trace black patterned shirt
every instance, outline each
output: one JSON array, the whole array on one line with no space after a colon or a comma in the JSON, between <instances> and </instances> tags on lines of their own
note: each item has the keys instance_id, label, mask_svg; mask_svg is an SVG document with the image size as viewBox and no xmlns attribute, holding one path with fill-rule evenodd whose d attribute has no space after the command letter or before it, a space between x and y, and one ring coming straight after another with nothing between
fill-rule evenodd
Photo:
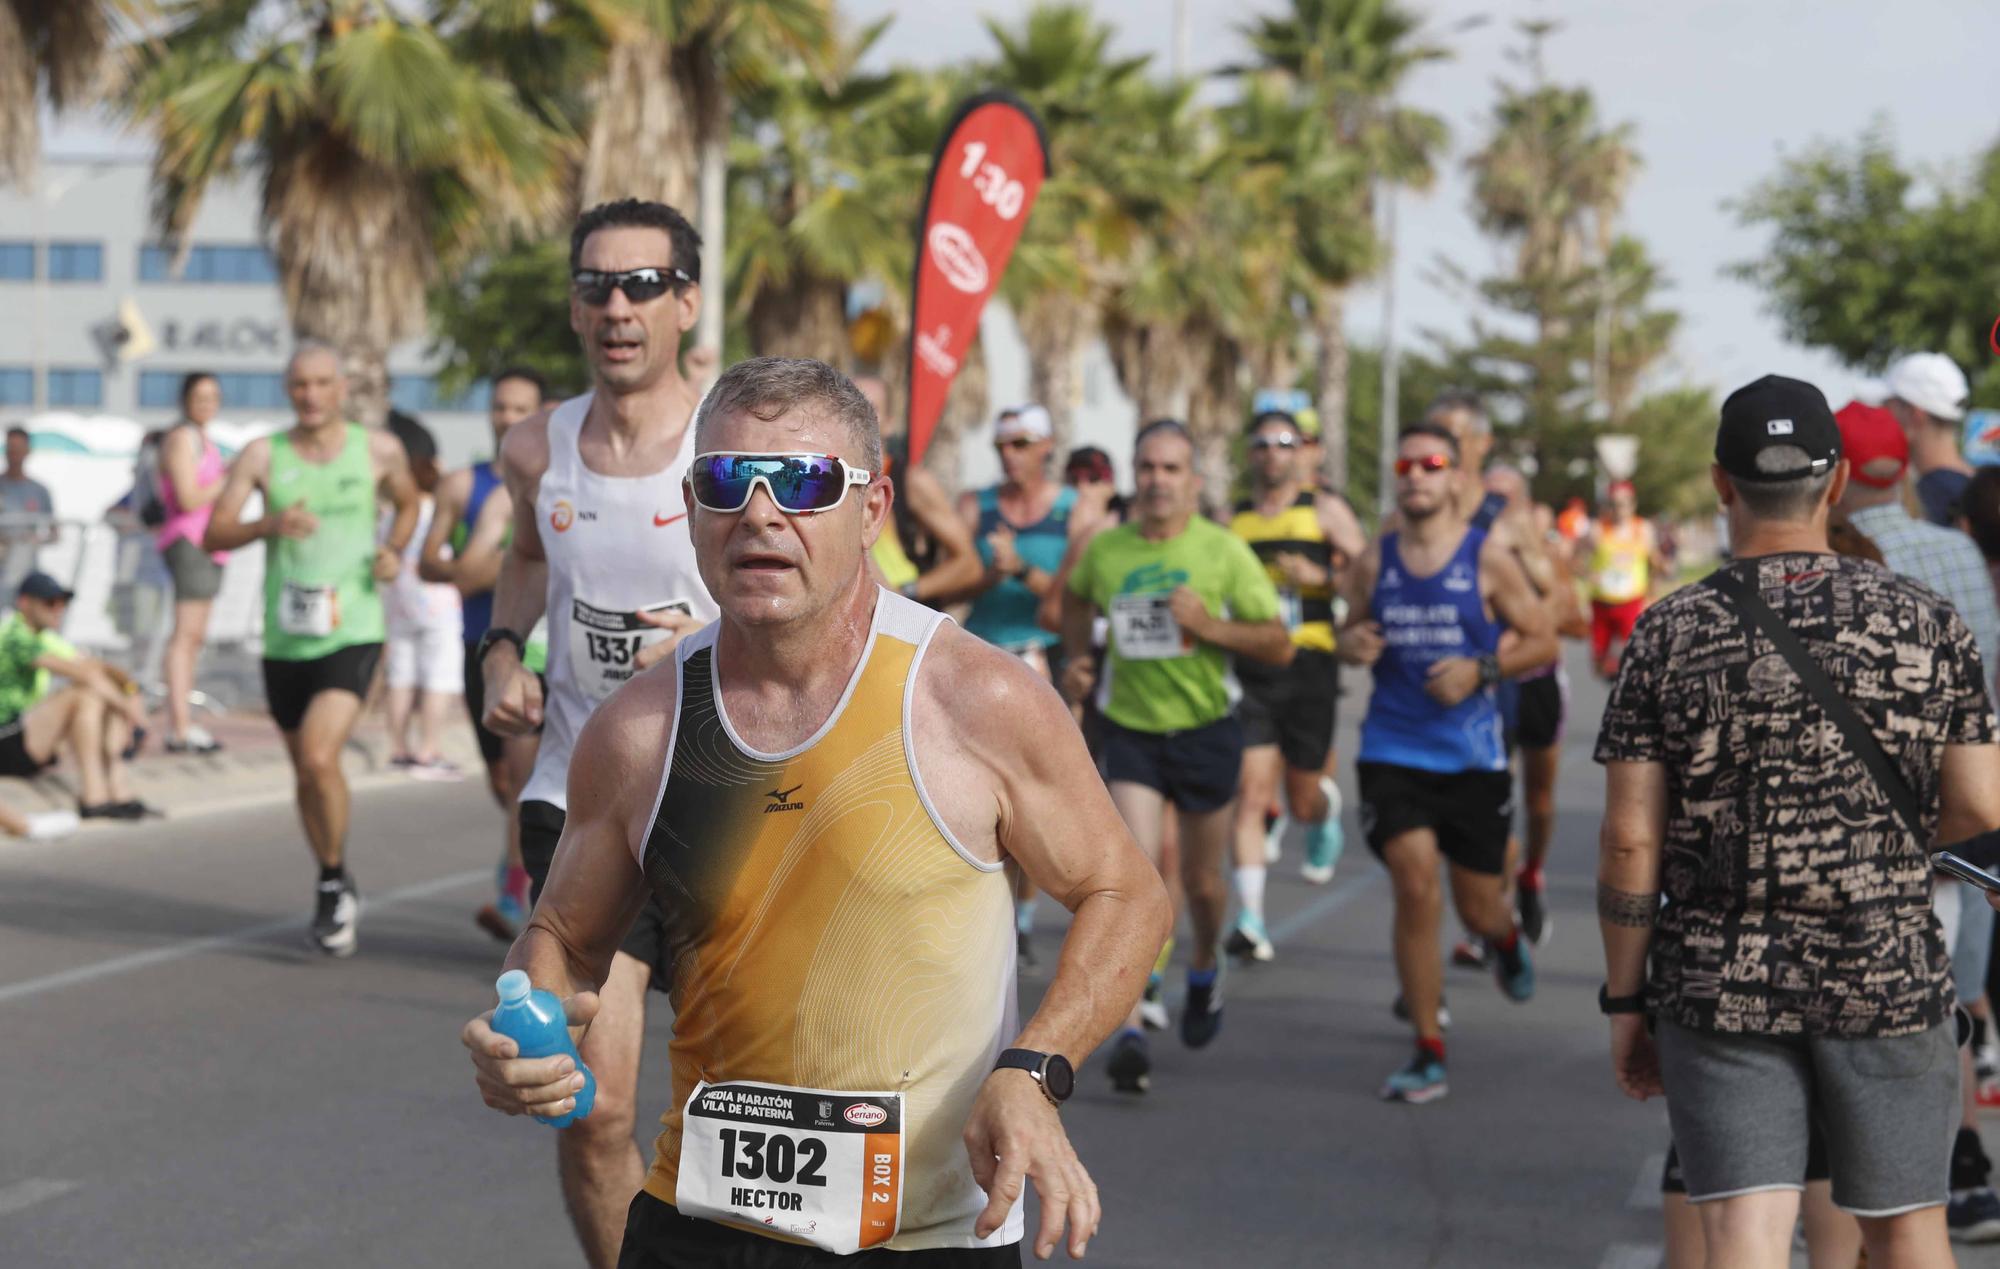
<instances>
[{"instance_id":1,"label":"black patterned shirt","mask_svg":"<svg viewBox=\"0 0 2000 1269\"><path fill-rule=\"evenodd\" d=\"M1997 730L1976 645L1966 625L1934 591L1867 562L1833 555L1787 554L1742 560L1726 566L1741 577L1755 572L1761 593L1870 726L1926 811L1926 842L1912 841L1867 770L1778 653L1722 595L1705 585L1687 586L1651 608L1639 621L1608 703L1596 751L1597 761L1659 762L1666 767L1668 798L1661 887L1665 899L1651 944L1649 1002L1657 1014L1688 1028L1716 1032L1887 1037L1923 1031L1949 1015L1949 957L1931 909L1930 843L1935 839L1943 746L1991 743Z\"/></svg>"}]
</instances>

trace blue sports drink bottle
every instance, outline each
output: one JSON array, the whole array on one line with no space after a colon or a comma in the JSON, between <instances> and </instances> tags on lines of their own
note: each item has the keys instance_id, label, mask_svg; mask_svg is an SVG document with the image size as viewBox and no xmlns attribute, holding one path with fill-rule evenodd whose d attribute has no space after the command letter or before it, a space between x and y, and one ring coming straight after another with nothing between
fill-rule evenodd
<instances>
[{"instance_id":1,"label":"blue sports drink bottle","mask_svg":"<svg viewBox=\"0 0 2000 1269\"><path fill-rule=\"evenodd\" d=\"M572 1111L557 1118L534 1117L540 1122L560 1129L586 1117L592 1109L596 1085L594 1076L582 1062L571 1038L561 1001L550 991L534 989L526 972L513 969L501 975L496 984L499 1000L490 1023L495 1031L515 1041L522 1058L544 1058L567 1054L586 1078L583 1088L575 1094L575 1105Z\"/></svg>"}]
</instances>

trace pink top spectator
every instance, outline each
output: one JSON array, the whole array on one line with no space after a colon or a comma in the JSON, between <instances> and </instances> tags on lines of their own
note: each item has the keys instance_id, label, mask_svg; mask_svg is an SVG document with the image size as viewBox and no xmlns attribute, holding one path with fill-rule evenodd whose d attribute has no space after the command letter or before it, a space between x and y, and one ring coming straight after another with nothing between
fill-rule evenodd
<instances>
[{"instance_id":1,"label":"pink top spectator","mask_svg":"<svg viewBox=\"0 0 2000 1269\"><path fill-rule=\"evenodd\" d=\"M189 511L180 507L171 481L162 472L159 477L160 496L168 516L157 534L156 545L163 552L176 540L185 538L199 546L213 510L213 503ZM212 484L224 476L226 467L221 450L203 431L202 436L203 449L196 468L195 481L198 485ZM210 552L211 558L218 564L225 563L228 557L226 552Z\"/></svg>"}]
</instances>

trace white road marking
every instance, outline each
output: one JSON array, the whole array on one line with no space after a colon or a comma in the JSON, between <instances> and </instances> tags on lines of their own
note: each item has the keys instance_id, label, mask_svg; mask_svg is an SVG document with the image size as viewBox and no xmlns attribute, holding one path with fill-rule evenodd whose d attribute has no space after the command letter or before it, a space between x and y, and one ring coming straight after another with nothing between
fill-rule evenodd
<instances>
[{"instance_id":1,"label":"white road marking","mask_svg":"<svg viewBox=\"0 0 2000 1269\"><path fill-rule=\"evenodd\" d=\"M78 1182L46 1178L31 1178L0 1189L0 1216L10 1215L79 1188Z\"/></svg>"},{"instance_id":2,"label":"white road marking","mask_svg":"<svg viewBox=\"0 0 2000 1269\"><path fill-rule=\"evenodd\" d=\"M296 915L218 935L184 941L85 965L0 987L0 1004L143 969L239 945L257 942L286 931L304 932L308 921ZM363 895L364 914L492 878L492 869L478 869L455 874L376 895Z\"/></svg>"},{"instance_id":3,"label":"white road marking","mask_svg":"<svg viewBox=\"0 0 2000 1269\"><path fill-rule=\"evenodd\" d=\"M1611 1245L1599 1263L1598 1269L1658 1269L1664 1258L1663 1248L1657 1245L1646 1245L1618 1243Z\"/></svg>"},{"instance_id":4,"label":"white road marking","mask_svg":"<svg viewBox=\"0 0 2000 1269\"><path fill-rule=\"evenodd\" d=\"M1627 1202L1627 1208L1645 1210L1657 1210L1663 1206L1660 1182L1665 1165L1666 1153L1662 1151L1645 1157Z\"/></svg>"}]
</instances>

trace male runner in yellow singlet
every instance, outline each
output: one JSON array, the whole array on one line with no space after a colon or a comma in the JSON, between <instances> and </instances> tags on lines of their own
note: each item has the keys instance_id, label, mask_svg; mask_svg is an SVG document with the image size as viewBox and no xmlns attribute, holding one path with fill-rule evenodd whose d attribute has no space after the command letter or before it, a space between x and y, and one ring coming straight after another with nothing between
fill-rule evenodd
<instances>
[{"instance_id":1,"label":"male runner in yellow singlet","mask_svg":"<svg viewBox=\"0 0 2000 1269\"><path fill-rule=\"evenodd\" d=\"M686 498L699 570L723 616L614 693L585 724L570 770L569 815L542 900L507 962L567 999L571 1026L587 1031L614 951L648 895L664 908L676 1019L670 1048L674 1090L650 1174L629 1215L620 1268L799 1263L799 1243L821 1249L816 1265L885 1247L898 1269L1019 1264L1022 1185L1032 1176L1043 1205L1035 1252L1082 1254L1100 1216L1097 1193L1056 1116L1078 1059L1104 1038L1135 1001L1169 925L1165 890L1124 829L1058 696L1022 663L870 580L864 556L890 513L875 414L848 380L819 362L755 358L725 372L698 413ZM1031 1022L1017 1026L1010 894L1001 867L1009 858L1074 914L1055 978ZM486 1103L508 1113L562 1114L582 1080L565 1059L522 1060L482 1014L463 1030Z\"/></svg>"}]
</instances>

